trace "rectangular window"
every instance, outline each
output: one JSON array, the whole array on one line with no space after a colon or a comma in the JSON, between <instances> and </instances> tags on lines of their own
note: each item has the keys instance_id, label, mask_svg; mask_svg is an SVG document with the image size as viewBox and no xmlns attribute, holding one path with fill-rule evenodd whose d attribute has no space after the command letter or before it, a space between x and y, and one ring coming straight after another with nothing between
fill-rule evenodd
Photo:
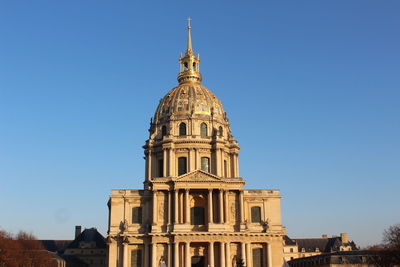
<instances>
[{"instance_id":1,"label":"rectangular window","mask_svg":"<svg viewBox=\"0 0 400 267\"><path fill-rule=\"evenodd\" d=\"M178 160L178 175L182 175L186 173L187 173L187 158L185 157L179 157Z\"/></svg>"},{"instance_id":2,"label":"rectangular window","mask_svg":"<svg viewBox=\"0 0 400 267\"><path fill-rule=\"evenodd\" d=\"M255 206L251 208L251 222L254 223L261 223L261 208L257 206Z\"/></svg>"},{"instance_id":3,"label":"rectangular window","mask_svg":"<svg viewBox=\"0 0 400 267\"><path fill-rule=\"evenodd\" d=\"M256 248L252 250L253 258L253 267L263 267L263 249L261 248Z\"/></svg>"},{"instance_id":4,"label":"rectangular window","mask_svg":"<svg viewBox=\"0 0 400 267\"><path fill-rule=\"evenodd\" d=\"M142 267L142 250L138 249L131 251L131 267Z\"/></svg>"},{"instance_id":5,"label":"rectangular window","mask_svg":"<svg viewBox=\"0 0 400 267\"><path fill-rule=\"evenodd\" d=\"M204 208L202 207L192 207L191 210L191 225L205 225L205 215Z\"/></svg>"},{"instance_id":6,"label":"rectangular window","mask_svg":"<svg viewBox=\"0 0 400 267\"><path fill-rule=\"evenodd\" d=\"M210 172L210 159L207 157L202 157L201 160L201 170L205 171L206 172Z\"/></svg>"},{"instance_id":7,"label":"rectangular window","mask_svg":"<svg viewBox=\"0 0 400 267\"><path fill-rule=\"evenodd\" d=\"M142 222L142 208L140 207L136 207L132 208L132 223L137 224L141 224Z\"/></svg>"},{"instance_id":8,"label":"rectangular window","mask_svg":"<svg viewBox=\"0 0 400 267\"><path fill-rule=\"evenodd\" d=\"M163 171L163 159L159 159L161 160L158 160L158 177L162 177L164 176Z\"/></svg>"}]
</instances>

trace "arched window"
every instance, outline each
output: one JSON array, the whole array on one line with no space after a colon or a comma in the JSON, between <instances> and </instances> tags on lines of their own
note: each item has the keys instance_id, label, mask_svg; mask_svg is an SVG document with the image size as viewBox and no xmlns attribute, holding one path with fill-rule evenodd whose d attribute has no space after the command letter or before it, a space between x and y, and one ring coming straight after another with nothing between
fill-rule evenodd
<instances>
[{"instance_id":1,"label":"arched window","mask_svg":"<svg viewBox=\"0 0 400 267\"><path fill-rule=\"evenodd\" d=\"M223 135L223 130L222 126L220 126L218 132L218 134L221 138Z\"/></svg>"},{"instance_id":2,"label":"arched window","mask_svg":"<svg viewBox=\"0 0 400 267\"><path fill-rule=\"evenodd\" d=\"M178 175L181 175L187 173L187 158L185 157L179 157L178 160Z\"/></svg>"},{"instance_id":3,"label":"arched window","mask_svg":"<svg viewBox=\"0 0 400 267\"><path fill-rule=\"evenodd\" d=\"M182 122L181 124L180 122L179 129L179 136L185 136L187 134L186 131L186 123Z\"/></svg>"},{"instance_id":4,"label":"arched window","mask_svg":"<svg viewBox=\"0 0 400 267\"><path fill-rule=\"evenodd\" d=\"M167 135L167 129L165 125L161 127L163 128L161 130L162 134L162 138L163 137Z\"/></svg>"},{"instance_id":5,"label":"arched window","mask_svg":"<svg viewBox=\"0 0 400 267\"><path fill-rule=\"evenodd\" d=\"M201 160L201 170L205 171L206 172L210 172L210 159L207 157L202 157Z\"/></svg>"},{"instance_id":6,"label":"arched window","mask_svg":"<svg viewBox=\"0 0 400 267\"><path fill-rule=\"evenodd\" d=\"M261 208L258 206L253 206L251 209L251 222L254 223L261 223Z\"/></svg>"},{"instance_id":7,"label":"arched window","mask_svg":"<svg viewBox=\"0 0 400 267\"><path fill-rule=\"evenodd\" d=\"M196 206L191 208L191 225L205 225L205 214L204 209L205 208Z\"/></svg>"},{"instance_id":8,"label":"arched window","mask_svg":"<svg viewBox=\"0 0 400 267\"><path fill-rule=\"evenodd\" d=\"M200 128L200 133L201 137L205 137L208 136L208 132L207 125L206 123L201 123Z\"/></svg>"}]
</instances>

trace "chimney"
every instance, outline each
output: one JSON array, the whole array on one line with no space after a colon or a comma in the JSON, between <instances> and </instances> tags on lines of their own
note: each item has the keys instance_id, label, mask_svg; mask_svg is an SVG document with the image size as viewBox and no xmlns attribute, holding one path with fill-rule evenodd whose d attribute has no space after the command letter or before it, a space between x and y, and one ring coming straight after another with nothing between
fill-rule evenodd
<instances>
[{"instance_id":1,"label":"chimney","mask_svg":"<svg viewBox=\"0 0 400 267\"><path fill-rule=\"evenodd\" d=\"M327 234L323 234L322 237L323 238L328 238L328 235Z\"/></svg>"},{"instance_id":2,"label":"chimney","mask_svg":"<svg viewBox=\"0 0 400 267\"><path fill-rule=\"evenodd\" d=\"M346 233L342 233L340 234L342 242L343 243L349 243L348 236L348 234Z\"/></svg>"},{"instance_id":3,"label":"chimney","mask_svg":"<svg viewBox=\"0 0 400 267\"><path fill-rule=\"evenodd\" d=\"M77 238L81 233L81 226L75 226L75 238Z\"/></svg>"}]
</instances>

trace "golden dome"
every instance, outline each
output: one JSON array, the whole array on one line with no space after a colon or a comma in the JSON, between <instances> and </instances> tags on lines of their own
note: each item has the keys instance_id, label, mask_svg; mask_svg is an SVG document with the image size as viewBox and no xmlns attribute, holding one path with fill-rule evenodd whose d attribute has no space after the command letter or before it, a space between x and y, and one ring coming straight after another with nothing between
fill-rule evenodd
<instances>
[{"instance_id":1,"label":"golden dome","mask_svg":"<svg viewBox=\"0 0 400 267\"><path fill-rule=\"evenodd\" d=\"M207 116L214 119L219 120L222 122L226 122L225 112L220 101L210 90L198 83L183 83L171 90L165 97L161 99L156 111L154 118L156 123L168 121L173 115L173 119L182 119L190 117L203 117Z\"/></svg>"},{"instance_id":2,"label":"golden dome","mask_svg":"<svg viewBox=\"0 0 400 267\"><path fill-rule=\"evenodd\" d=\"M154 118L154 122L157 124L166 122L173 119L199 118L209 120L216 120L223 124L227 123L226 116L221 103L217 97L209 90L200 84L202 78L200 72L199 64L200 62L199 55L195 56L192 49L191 32L191 28L189 23L188 28L188 35L186 52L184 56L181 55L179 60L180 64L180 70L178 77L179 85L171 90L165 97L161 99L156 111Z\"/></svg>"}]
</instances>

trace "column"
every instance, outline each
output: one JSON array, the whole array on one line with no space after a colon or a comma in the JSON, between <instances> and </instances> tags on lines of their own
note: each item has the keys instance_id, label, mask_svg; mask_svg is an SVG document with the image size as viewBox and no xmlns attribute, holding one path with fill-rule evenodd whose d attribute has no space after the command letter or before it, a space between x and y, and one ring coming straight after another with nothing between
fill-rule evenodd
<instances>
[{"instance_id":1,"label":"column","mask_svg":"<svg viewBox=\"0 0 400 267\"><path fill-rule=\"evenodd\" d=\"M167 223L169 226L172 222L171 220L172 212L172 191L168 191L168 218Z\"/></svg>"},{"instance_id":2,"label":"column","mask_svg":"<svg viewBox=\"0 0 400 267\"><path fill-rule=\"evenodd\" d=\"M163 148L163 177L167 177L167 148Z\"/></svg>"},{"instance_id":3,"label":"column","mask_svg":"<svg viewBox=\"0 0 400 267\"><path fill-rule=\"evenodd\" d=\"M171 266L172 266L172 243L168 242L167 247L168 245L168 252L167 261L166 263L168 267Z\"/></svg>"},{"instance_id":4,"label":"column","mask_svg":"<svg viewBox=\"0 0 400 267\"><path fill-rule=\"evenodd\" d=\"M269 243L267 243L267 267L272 267L272 253L271 244Z\"/></svg>"},{"instance_id":5,"label":"column","mask_svg":"<svg viewBox=\"0 0 400 267\"><path fill-rule=\"evenodd\" d=\"M219 221L220 223L224 223L223 212L223 191L221 188L219 191L219 215L220 219Z\"/></svg>"},{"instance_id":6,"label":"column","mask_svg":"<svg viewBox=\"0 0 400 267\"><path fill-rule=\"evenodd\" d=\"M246 267L252 267L252 260L251 247L251 243L247 243L246 246L246 259L247 259L246 263Z\"/></svg>"},{"instance_id":7,"label":"column","mask_svg":"<svg viewBox=\"0 0 400 267\"><path fill-rule=\"evenodd\" d=\"M174 152L172 148L170 148L169 153L169 174L170 176L174 176L175 174L175 163Z\"/></svg>"},{"instance_id":8,"label":"column","mask_svg":"<svg viewBox=\"0 0 400 267\"><path fill-rule=\"evenodd\" d=\"M123 246L123 267L127 267L129 266L128 263L128 243L125 243L124 241Z\"/></svg>"},{"instance_id":9,"label":"column","mask_svg":"<svg viewBox=\"0 0 400 267\"><path fill-rule=\"evenodd\" d=\"M215 175L220 176L222 176L220 171L221 169L221 163L222 159L221 159L219 151L221 149L217 148L215 150Z\"/></svg>"},{"instance_id":10,"label":"column","mask_svg":"<svg viewBox=\"0 0 400 267\"><path fill-rule=\"evenodd\" d=\"M226 174L224 172L224 155L222 147L219 151L220 151L220 169L221 167L220 172L222 177L226 177Z\"/></svg>"},{"instance_id":11,"label":"column","mask_svg":"<svg viewBox=\"0 0 400 267\"><path fill-rule=\"evenodd\" d=\"M179 267L179 242L175 241L174 246L174 263L173 267Z\"/></svg>"},{"instance_id":12,"label":"column","mask_svg":"<svg viewBox=\"0 0 400 267\"><path fill-rule=\"evenodd\" d=\"M108 254L109 252L108 259L108 266L113 267L117 267L117 256L118 250L117 243L114 241L110 241L109 246Z\"/></svg>"},{"instance_id":13,"label":"column","mask_svg":"<svg viewBox=\"0 0 400 267\"><path fill-rule=\"evenodd\" d=\"M195 170L195 157L194 152L192 148L190 148L189 151L188 168L188 172L190 172L194 170Z\"/></svg>"},{"instance_id":14,"label":"column","mask_svg":"<svg viewBox=\"0 0 400 267\"><path fill-rule=\"evenodd\" d=\"M236 177L240 177L239 168L239 162L238 158L239 154L236 154L236 158L235 156L236 160Z\"/></svg>"},{"instance_id":15,"label":"column","mask_svg":"<svg viewBox=\"0 0 400 267\"><path fill-rule=\"evenodd\" d=\"M230 242L227 242L226 245L226 267L232 267L230 252Z\"/></svg>"},{"instance_id":16,"label":"column","mask_svg":"<svg viewBox=\"0 0 400 267\"><path fill-rule=\"evenodd\" d=\"M178 222L178 216L179 218L178 209L179 204L178 193L179 192L176 188L174 191L174 224L177 224Z\"/></svg>"},{"instance_id":17,"label":"column","mask_svg":"<svg viewBox=\"0 0 400 267\"><path fill-rule=\"evenodd\" d=\"M240 215L240 221L242 225L244 222L244 194L243 190L240 190L239 193Z\"/></svg>"},{"instance_id":18,"label":"column","mask_svg":"<svg viewBox=\"0 0 400 267\"><path fill-rule=\"evenodd\" d=\"M153 225L156 225L158 220L157 203L157 190L154 190L153 193Z\"/></svg>"},{"instance_id":19,"label":"column","mask_svg":"<svg viewBox=\"0 0 400 267\"><path fill-rule=\"evenodd\" d=\"M221 242L220 245L220 253L221 267L226 267L225 262L225 243Z\"/></svg>"},{"instance_id":20,"label":"column","mask_svg":"<svg viewBox=\"0 0 400 267\"><path fill-rule=\"evenodd\" d=\"M243 241L241 244L241 257L245 266L247 266L246 253L245 248L245 244Z\"/></svg>"},{"instance_id":21,"label":"column","mask_svg":"<svg viewBox=\"0 0 400 267\"><path fill-rule=\"evenodd\" d=\"M152 249L152 255L151 266L153 267L157 267L157 265L158 265L156 261L157 261L157 245L156 243L152 243L151 245Z\"/></svg>"},{"instance_id":22,"label":"column","mask_svg":"<svg viewBox=\"0 0 400 267\"><path fill-rule=\"evenodd\" d=\"M190 224L190 211L189 194L189 189L185 189L185 223Z\"/></svg>"},{"instance_id":23,"label":"column","mask_svg":"<svg viewBox=\"0 0 400 267\"><path fill-rule=\"evenodd\" d=\"M167 165L167 172L165 176L166 176L170 177L171 175L171 157L172 151L171 153L171 148L169 148L167 152L168 152L167 155L168 160Z\"/></svg>"},{"instance_id":24,"label":"column","mask_svg":"<svg viewBox=\"0 0 400 267\"><path fill-rule=\"evenodd\" d=\"M148 150L148 164L147 169L148 169L147 171L148 177L146 178L151 179L152 177L152 154L151 150Z\"/></svg>"},{"instance_id":25,"label":"column","mask_svg":"<svg viewBox=\"0 0 400 267\"><path fill-rule=\"evenodd\" d=\"M208 191L208 223L211 224L213 223L213 210L212 195L213 191L214 190L210 189Z\"/></svg>"},{"instance_id":26,"label":"column","mask_svg":"<svg viewBox=\"0 0 400 267\"><path fill-rule=\"evenodd\" d=\"M149 266L149 246L147 241L145 241L143 245L144 249L144 266Z\"/></svg>"},{"instance_id":27,"label":"column","mask_svg":"<svg viewBox=\"0 0 400 267\"><path fill-rule=\"evenodd\" d=\"M237 157L235 153L232 154L233 164L233 168L232 168L233 170L232 177L235 178L238 176L237 173L237 161L236 157Z\"/></svg>"},{"instance_id":28,"label":"column","mask_svg":"<svg viewBox=\"0 0 400 267\"><path fill-rule=\"evenodd\" d=\"M190 242L186 242L185 245L185 251L186 249L185 253L186 265L185 267L191 267L191 262L190 247Z\"/></svg>"},{"instance_id":29,"label":"column","mask_svg":"<svg viewBox=\"0 0 400 267\"><path fill-rule=\"evenodd\" d=\"M214 242L209 242L209 265L210 267L214 267Z\"/></svg>"},{"instance_id":30,"label":"column","mask_svg":"<svg viewBox=\"0 0 400 267\"><path fill-rule=\"evenodd\" d=\"M228 200L229 190L224 190L224 214L225 222L226 224L229 220L229 216L228 212L229 214Z\"/></svg>"},{"instance_id":31,"label":"column","mask_svg":"<svg viewBox=\"0 0 400 267\"><path fill-rule=\"evenodd\" d=\"M195 169L200 169L199 162L199 150L197 149L195 149Z\"/></svg>"}]
</instances>

